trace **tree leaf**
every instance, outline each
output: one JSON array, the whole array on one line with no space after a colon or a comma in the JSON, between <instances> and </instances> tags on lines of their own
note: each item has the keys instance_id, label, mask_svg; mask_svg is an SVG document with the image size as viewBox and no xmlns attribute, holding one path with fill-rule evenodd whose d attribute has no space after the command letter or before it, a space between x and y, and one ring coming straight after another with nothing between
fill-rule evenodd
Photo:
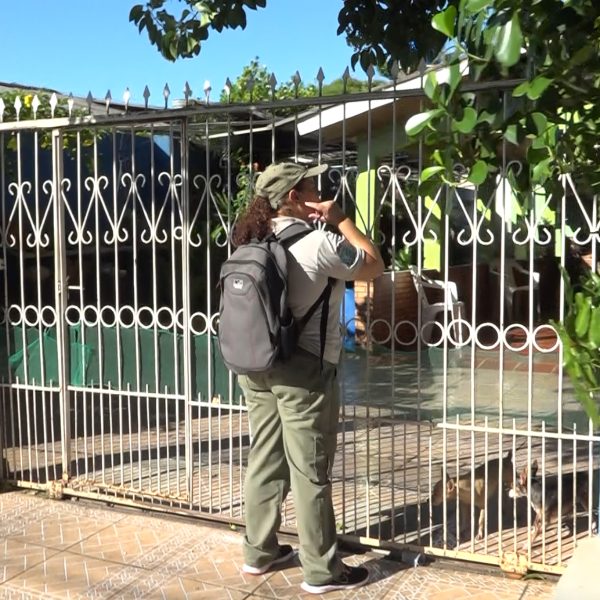
<instances>
[{"instance_id":1,"label":"tree leaf","mask_svg":"<svg viewBox=\"0 0 600 600\"><path fill-rule=\"evenodd\" d=\"M510 143L515 145L519 145L518 133L518 129L517 125L513 124L507 127L504 134L505 139Z\"/></svg>"},{"instance_id":2,"label":"tree leaf","mask_svg":"<svg viewBox=\"0 0 600 600\"><path fill-rule=\"evenodd\" d=\"M537 135L539 136L543 135L546 131L547 127L547 119L544 114L539 112L531 113L531 117L535 126L537 130Z\"/></svg>"},{"instance_id":3,"label":"tree leaf","mask_svg":"<svg viewBox=\"0 0 600 600\"><path fill-rule=\"evenodd\" d=\"M510 67L515 65L519 61L523 39L519 18L519 12L515 11L510 21L498 27L495 49L495 56L499 63L506 67Z\"/></svg>"},{"instance_id":4,"label":"tree leaf","mask_svg":"<svg viewBox=\"0 0 600 600\"><path fill-rule=\"evenodd\" d=\"M129 16L129 21L137 24L141 19L142 18L144 13L143 6L141 5L135 5L131 8Z\"/></svg>"},{"instance_id":5,"label":"tree leaf","mask_svg":"<svg viewBox=\"0 0 600 600\"><path fill-rule=\"evenodd\" d=\"M472 13L476 13L480 11L488 6L492 3L492 0L467 0L465 4L465 11Z\"/></svg>"},{"instance_id":6,"label":"tree leaf","mask_svg":"<svg viewBox=\"0 0 600 600\"><path fill-rule=\"evenodd\" d=\"M527 97L532 100L537 100L544 92L553 81L553 80L542 76L538 76L531 82L527 91Z\"/></svg>"},{"instance_id":7,"label":"tree leaf","mask_svg":"<svg viewBox=\"0 0 600 600\"><path fill-rule=\"evenodd\" d=\"M475 185L479 185L484 182L487 176L488 172L488 166L486 162L482 160L477 160L471 169L469 175L468 180Z\"/></svg>"},{"instance_id":8,"label":"tree leaf","mask_svg":"<svg viewBox=\"0 0 600 600\"><path fill-rule=\"evenodd\" d=\"M436 30L441 32L449 38L454 37L454 27L456 18L457 10L454 5L450 5L447 9L435 15L432 19L432 27Z\"/></svg>"},{"instance_id":9,"label":"tree leaf","mask_svg":"<svg viewBox=\"0 0 600 600\"><path fill-rule=\"evenodd\" d=\"M471 133L474 129L477 123L477 111L471 107L467 107L464 111L464 115L462 120L458 121L454 121L452 125L453 129L462 133L466 134Z\"/></svg>"},{"instance_id":10,"label":"tree leaf","mask_svg":"<svg viewBox=\"0 0 600 600\"><path fill-rule=\"evenodd\" d=\"M443 109L439 108L417 114L409 118L405 126L406 133L410 136L414 136L421 132L434 118L444 113Z\"/></svg>"},{"instance_id":11,"label":"tree leaf","mask_svg":"<svg viewBox=\"0 0 600 600\"><path fill-rule=\"evenodd\" d=\"M420 181L425 182L438 173L445 171L445 167L441 166L431 166L423 169L420 175Z\"/></svg>"},{"instance_id":12,"label":"tree leaf","mask_svg":"<svg viewBox=\"0 0 600 600\"><path fill-rule=\"evenodd\" d=\"M525 95L526 95L529 90L530 86L530 82L529 81L525 81L519 85L513 90L512 95L514 97L521 97Z\"/></svg>"},{"instance_id":13,"label":"tree leaf","mask_svg":"<svg viewBox=\"0 0 600 600\"><path fill-rule=\"evenodd\" d=\"M439 88L436 76L434 72L430 72L425 79L424 87L424 91L428 98L435 102L437 93Z\"/></svg>"}]
</instances>

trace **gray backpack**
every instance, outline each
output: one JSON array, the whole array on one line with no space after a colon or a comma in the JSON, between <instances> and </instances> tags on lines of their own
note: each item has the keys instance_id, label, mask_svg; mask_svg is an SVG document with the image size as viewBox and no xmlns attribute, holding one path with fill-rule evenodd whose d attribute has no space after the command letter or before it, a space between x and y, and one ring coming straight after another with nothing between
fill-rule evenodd
<instances>
[{"instance_id":1,"label":"gray backpack","mask_svg":"<svg viewBox=\"0 0 600 600\"><path fill-rule=\"evenodd\" d=\"M220 286L221 292L218 336L219 346L225 365L237 375L268 370L276 360L284 361L290 358L296 348L300 333L319 305L323 304L320 327L321 335L321 362L323 358L329 299L334 280L330 278L321 295L301 319L295 319L288 305L287 268L287 248L294 242L308 234L311 230L300 224L292 224L284 229L278 236L271 234L262 241L254 240L237 248L223 264L220 271Z\"/></svg>"}]
</instances>

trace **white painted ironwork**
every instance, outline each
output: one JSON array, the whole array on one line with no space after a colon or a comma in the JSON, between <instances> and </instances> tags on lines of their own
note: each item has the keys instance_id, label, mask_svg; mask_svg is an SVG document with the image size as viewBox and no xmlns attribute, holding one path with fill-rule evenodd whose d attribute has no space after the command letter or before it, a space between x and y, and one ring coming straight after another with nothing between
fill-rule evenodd
<instances>
[{"instance_id":1,"label":"white painted ironwork","mask_svg":"<svg viewBox=\"0 0 600 600\"><path fill-rule=\"evenodd\" d=\"M109 92L103 100L59 98L0 100L0 166L2 306L0 476L21 485L43 488L62 479L63 493L153 506L243 523L243 476L251 438L244 403L234 377L222 366L217 349L219 264L231 251L231 232L259 172L269 161L284 159L329 163L330 171L318 181L322 194L334 197L383 248L389 269L373 283L357 282L344 303L342 325L347 334L341 369L342 402L338 456L331 478L340 533L376 544L499 564L522 552L532 568L560 573L579 538L591 535L596 524L600 438L584 416L561 369L562 347L549 320L562 318L565 308L559 266L570 268L569 243L584 248L587 262L597 266L600 231L598 199L578 189L574 177L562 176L562 197L532 189L528 203L519 203L508 182L523 166L504 149L503 167L495 180L477 188L466 183L466 168L456 165L457 186L420 197L416 180L425 163L422 146L404 144L405 118L421 108L424 63L412 79L395 68L393 85L385 89L331 97L323 95L324 74L319 70L317 98L299 98L300 74L293 76L295 98L229 105L232 85L227 79L224 103L210 102L210 84L204 85L205 104L194 105L186 82L184 107L167 111L170 87L163 88L164 109L147 111L150 92L146 87L142 113L124 97L127 115L119 115ZM536 459L540 480L528 476L524 490L531 495L538 485L567 499L556 508L568 530L549 523L530 545L533 517L526 500L510 499L506 491ZM573 474L588 479L587 506L574 513ZM420 292L434 295L421 303L412 276L439 283ZM291 498L284 505L284 527L293 529L296 516ZM435 314L425 308L437 302L445 308ZM513 460L505 466L499 459L511 451ZM256 93L256 81L248 81L248 92Z\"/></svg>"}]
</instances>

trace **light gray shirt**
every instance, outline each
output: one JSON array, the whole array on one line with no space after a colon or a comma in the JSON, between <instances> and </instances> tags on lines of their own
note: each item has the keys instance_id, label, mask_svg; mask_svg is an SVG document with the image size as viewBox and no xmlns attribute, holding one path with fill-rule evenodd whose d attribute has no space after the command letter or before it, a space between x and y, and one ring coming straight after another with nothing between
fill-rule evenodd
<instances>
[{"instance_id":1,"label":"light gray shirt","mask_svg":"<svg viewBox=\"0 0 600 600\"><path fill-rule=\"evenodd\" d=\"M356 273L364 262L364 251L353 246L341 235L321 230L315 230L307 223L293 217L277 217L273 220L273 228L276 234L292 223L304 223L312 232L293 243L289 248L288 271L288 303L293 314L298 319L302 318L324 290L329 276L336 280L330 297L326 339L323 359L335 365L339 362L342 340L340 325L340 308L345 289L345 281L354 280ZM320 356L320 333L321 305L315 312L303 330L299 340L299 347L317 356Z\"/></svg>"}]
</instances>

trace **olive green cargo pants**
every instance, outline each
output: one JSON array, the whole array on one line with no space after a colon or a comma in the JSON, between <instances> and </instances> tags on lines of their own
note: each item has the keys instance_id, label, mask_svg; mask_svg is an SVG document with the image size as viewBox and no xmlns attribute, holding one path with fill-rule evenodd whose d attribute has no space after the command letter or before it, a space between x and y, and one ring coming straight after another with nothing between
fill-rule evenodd
<instances>
[{"instance_id":1,"label":"olive green cargo pants","mask_svg":"<svg viewBox=\"0 0 600 600\"><path fill-rule=\"evenodd\" d=\"M287 363L275 365L269 372L239 377L239 383L245 394L252 436L245 486L246 534L244 541L244 555L247 564L260 567L277 556L278 545L276 533L281 523L281 506L291 487L296 511L301 560L305 581L316 585L324 583L339 575L343 566L337 554L337 538L330 477L335 452L339 407L339 396L335 365L325 362L321 371L319 358L301 349Z\"/></svg>"}]
</instances>

